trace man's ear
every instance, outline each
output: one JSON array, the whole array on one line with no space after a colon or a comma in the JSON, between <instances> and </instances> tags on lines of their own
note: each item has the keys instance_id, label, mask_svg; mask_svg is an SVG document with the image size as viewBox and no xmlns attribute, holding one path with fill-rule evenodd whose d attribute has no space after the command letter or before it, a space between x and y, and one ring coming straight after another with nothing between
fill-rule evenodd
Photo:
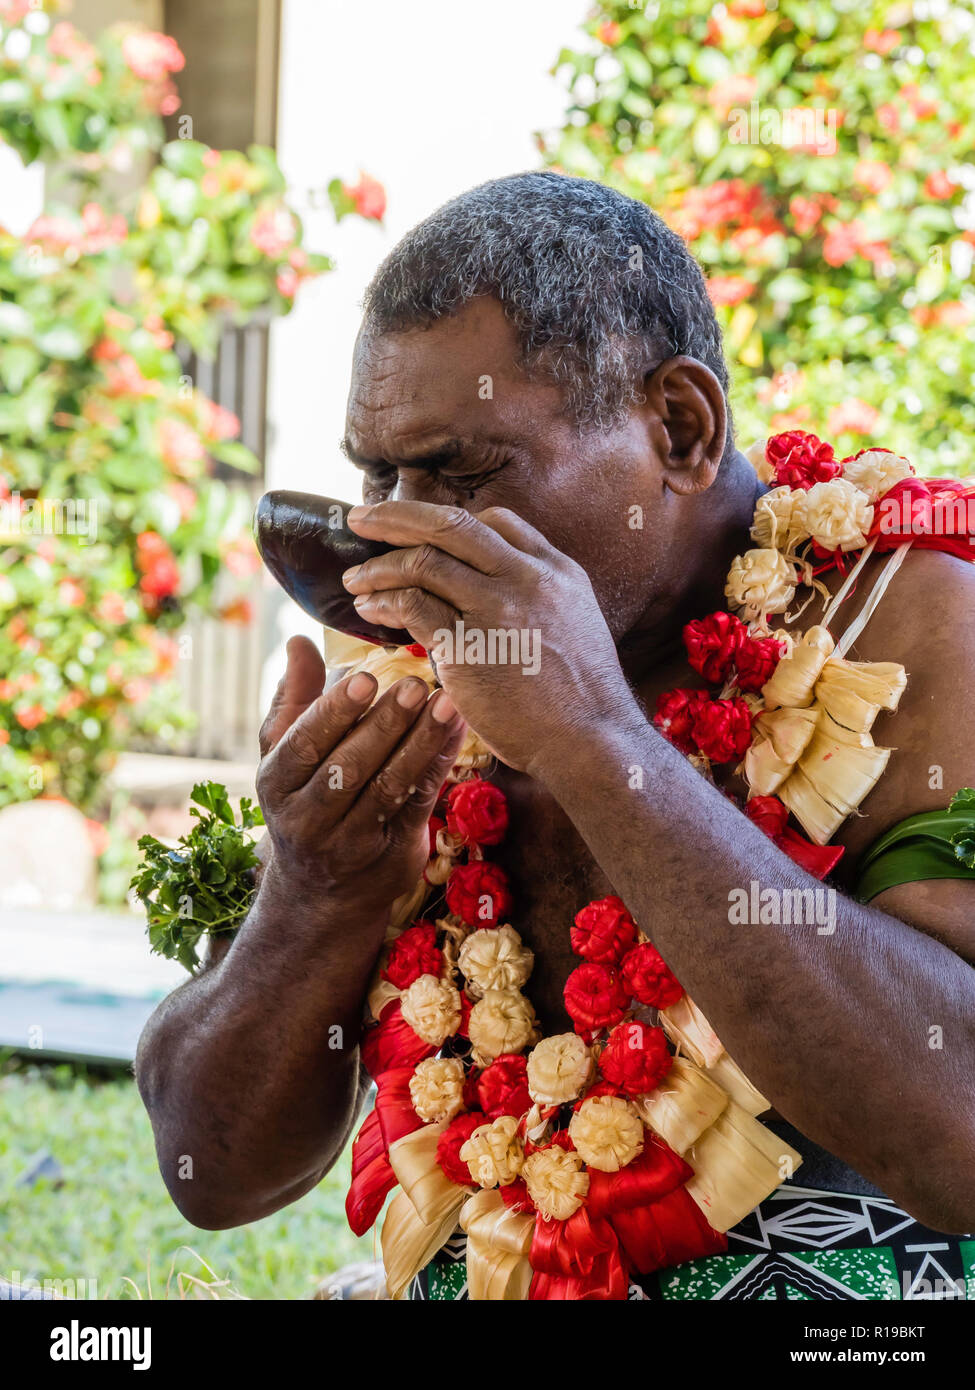
<instances>
[{"instance_id":1,"label":"man's ear","mask_svg":"<svg viewBox=\"0 0 975 1390\"><path fill-rule=\"evenodd\" d=\"M666 487L680 496L703 492L713 484L725 451L728 411L724 391L714 374L705 364L686 356L676 356L665 361L648 375L645 384L645 410L653 420Z\"/></svg>"}]
</instances>

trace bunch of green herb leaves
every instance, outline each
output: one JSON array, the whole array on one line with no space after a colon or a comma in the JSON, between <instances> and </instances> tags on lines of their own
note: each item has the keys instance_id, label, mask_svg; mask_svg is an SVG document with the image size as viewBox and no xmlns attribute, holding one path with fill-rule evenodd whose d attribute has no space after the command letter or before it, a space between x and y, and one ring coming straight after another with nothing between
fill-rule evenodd
<instances>
[{"instance_id":1,"label":"bunch of green herb leaves","mask_svg":"<svg viewBox=\"0 0 975 1390\"><path fill-rule=\"evenodd\" d=\"M201 964L197 949L202 937L232 932L240 925L249 910L255 891L253 871L259 863L249 831L265 823L260 809L246 797L240 799L240 824L236 818L225 787L209 780L192 787L190 812L199 823L172 848L149 834L138 840L144 863L129 885L147 909L150 946L155 953L178 961L193 974Z\"/></svg>"}]
</instances>

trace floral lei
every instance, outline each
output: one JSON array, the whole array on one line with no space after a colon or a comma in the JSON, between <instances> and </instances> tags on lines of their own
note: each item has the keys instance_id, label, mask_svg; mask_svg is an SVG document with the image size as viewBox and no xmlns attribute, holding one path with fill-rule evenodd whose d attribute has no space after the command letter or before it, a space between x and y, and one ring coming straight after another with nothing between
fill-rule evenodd
<instances>
[{"instance_id":1,"label":"floral lei","mask_svg":"<svg viewBox=\"0 0 975 1390\"><path fill-rule=\"evenodd\" d=\"M505 870L484 855L503 841L509 818L504 794L482 776L492 759L471 731L430 820L430 858L420 884L396 903L369 997L360 1060L377 1084L376 1102L354 1141L347 1216L357 1235L369 1230L396 1185L381 1232L389 1294L395 1299L460 1226L467 1234L468 1291L472 1300L625 1299L630 1278L727 1249L726 1234L796 1169L802 1158L756 1119L770 1104L747 1080L618 896L584 905L570 929L572 949L582 960L566 981L563 1000L575 1031L542 1038L526 987L535 958L509 920L518 916ZM653 722L707 776L713 764L737 763L750 788L744 812L810 874L825 878L844 851L826 841L878 780L891 751L874 745L869 732L879 710L895 710L907 678L900 664L850 662L843 654L867 619L862 615L837 646L826 625L872 552L893 554L863 610L867 618L912 542L972 558L968 535L949 508L971 492L953 480L919 480L908 461L877 447L842 461L816 436L794 431L774 437L748 454L762 480L774 486L758 500L751 534L758 547L733 560L725 592L730 608L686 625L684 639L690 666L720 692L680 688L660 696ZM405 674L433 678L422 646L392 650L373 648L355 664L377 676L380 692ZM793 621L823 587L816 576L835 565L847 578L820 622L795 639L768 626L771 614ZM330 656L347 662L364 649L330 633ZM788 612L801 585L813 591L793 614ZM787 825L791 813L810 838Z\"/></svg>"}]
</instances>

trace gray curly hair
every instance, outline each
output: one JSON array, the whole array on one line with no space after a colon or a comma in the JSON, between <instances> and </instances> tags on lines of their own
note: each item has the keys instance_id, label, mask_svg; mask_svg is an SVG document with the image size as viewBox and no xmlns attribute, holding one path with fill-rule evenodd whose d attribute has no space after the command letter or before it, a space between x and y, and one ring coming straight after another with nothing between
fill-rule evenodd
<instances>
[{"instance_id":1,"label":"gray curly hair","mask_svg":"<svg viewBox=\"0 0 975 1390\"><path fill-rule=\"evenodd\" d=\"M365 294L366 328L380 332L396 332L450 316L479 295L496 297L519 335L524 368L544 374L564 389L567 411L580 427L607 428L617 423L638 400L645 372L669 357L683 353L708 365L727 394L728 378L719 329L700 268L678 236L647 206L597 182L549 172L525 173L487 182L446 203L405 236L382 263Z\"/></svg>"}]
</instances>

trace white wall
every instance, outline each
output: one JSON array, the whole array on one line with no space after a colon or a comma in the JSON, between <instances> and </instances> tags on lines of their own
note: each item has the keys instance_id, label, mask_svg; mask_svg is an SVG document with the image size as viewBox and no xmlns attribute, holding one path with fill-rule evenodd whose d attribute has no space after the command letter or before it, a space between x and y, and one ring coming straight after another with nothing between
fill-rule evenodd
<instances>
[{"instance_id":1,"label":"white wall","mask_svg":"<svg viewBox=\"0 0 975 1390\"><path fill-rule=\"evenodd\" d=\"M532 131L560 124L565 108L564 92L548 72L562 46L573 42L589 6L586 0L496 0L485 6L470 0L372 0L366 5L333 0L284 0L278 149L282 165L304 217L308 246L334 255L338 270L303 287L296 310L272 329L269 406L272 431L267 484L358 499L359 476L336 451L343 429L351 354L363 291L380 260L405 231L450 197L486 179L539 166ZM385 185L389 201L384 227L349 218L336 228L330 211L308 208L308 189L322 189L334 175L354 182L361 167ZM316 632L291 603L281 610L281 641L293 631ZM268 683L279 676L282 661L279 643L266 666Z\"/></svg>"}]
</instances>

